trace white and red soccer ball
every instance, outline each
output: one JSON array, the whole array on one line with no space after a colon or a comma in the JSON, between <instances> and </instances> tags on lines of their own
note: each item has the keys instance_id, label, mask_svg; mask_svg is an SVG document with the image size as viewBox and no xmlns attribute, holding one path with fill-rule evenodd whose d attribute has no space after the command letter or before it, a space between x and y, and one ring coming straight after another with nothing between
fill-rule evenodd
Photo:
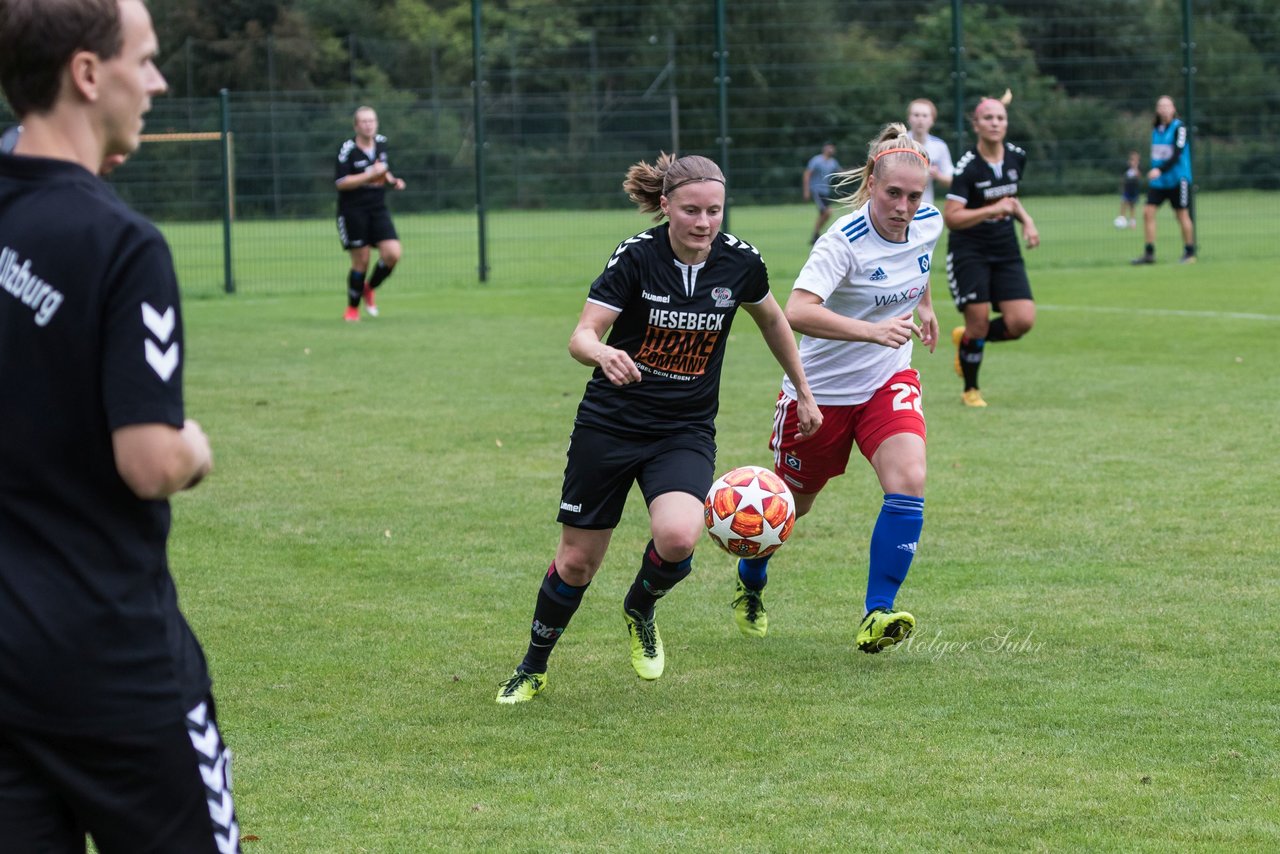
<instances>
[{"instance_id":1,"label":"white and red soccer ball","mask_svg":"<svg viewBox=\"0 0 1280 854\"><path fill-rule=\"evenodd\" d=\"M704 502L704 521L711 539L729 554L741 558L758 558L768 556L778 549L790 536L795 520L795 507L792 493L783 480L771 470L756 466L742 466L729 471L713 483Z\"/></svg>"}]
</instances>

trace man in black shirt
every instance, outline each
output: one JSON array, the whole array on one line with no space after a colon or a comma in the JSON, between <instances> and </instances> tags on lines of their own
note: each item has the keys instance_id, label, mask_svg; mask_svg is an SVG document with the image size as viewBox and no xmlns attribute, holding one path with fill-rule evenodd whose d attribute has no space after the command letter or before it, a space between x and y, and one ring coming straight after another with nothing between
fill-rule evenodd
<instances>
[{"instance_id":1,"label":"man in black shirt","mask_svg":"<svg viewBox=\"0 0 1280 854\"><path fill-rule=\"evenodd\" d=\"M401 255L401 245L385 201L386 187L403 191L406 182L390 173L386 137L378 133L377 113L370 107L362 106L354 114L355 135L341 144L335 166L335 185L338 191L338 230L343 246L351 255L351 269L348 275L348 306L343 319L356 323L359 319L358 307L362 297L369 315L378 316L374 292L391 274ZM378 249L379 259L371 275L366 279L370 258L370 246Z\"/></svg>"},{"instance_id":2,"label":"man in black shirt","mask_svg":"<svg viewBox=\"0 0 1280 854\"><path fill-rule=\"evenodd\" d=\"M184 418L182 387L184 340L178 288L167 245L155 227L124 205L95 173L112 160L135 150L151 98L167 88L154 62L158 45L143 0L0 0L0 85L24 126L12 155L0 155L0 561L0 845L13 851L83 851L87 834L100 851L238 851L238 830L229 789L229 754L219 735L203 652L180 611L165 552L170 523L169 495L198 483L213 467L208 439L198 424Z\"/></svg>"}]
</instances>

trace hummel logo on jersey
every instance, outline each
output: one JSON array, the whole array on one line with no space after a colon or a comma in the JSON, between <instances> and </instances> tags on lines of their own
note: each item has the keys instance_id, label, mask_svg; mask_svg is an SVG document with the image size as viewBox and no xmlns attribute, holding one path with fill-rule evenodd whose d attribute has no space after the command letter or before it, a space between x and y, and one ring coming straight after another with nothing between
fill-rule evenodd
<instances>
[{"instance_id":1,"label":"hummel logo on jersey","mask_svg":"<svg viewBox=\"0 0 1280 854\"><path fill-rule=\"evenodd\" d=\"M912 554L915 554L917 550L918 541L914 542L897 545L897 548L901 550L906 551Z\"/></svg>"},{"instance_id":2,"label":"hummel logo on jersey","mask_svg":"<svg viewBox=\"0 0 1280 854\"><path fill-rule=\"evenodd\" d=\"M144 340L144 355L147 362L162 380L167 382L175 371L179 361L179 345L175 341L165 350L149 337ZM163 314L144 301L141 306L143 323L162 345L168 342L176 324L176 316L172 306L168 307Z\"/></svg>"},{"instance_id":3,"label":"hummel logo on jersey","mask_svg":"<svg viewBox=\"0 0 1280 854\"><path fill-rule=\"evenodd\" d=\"M870 281L884 281L888 279L888 277L883 268L877 267L876 269L870 277Z\"/></svg>"}]
</instances>

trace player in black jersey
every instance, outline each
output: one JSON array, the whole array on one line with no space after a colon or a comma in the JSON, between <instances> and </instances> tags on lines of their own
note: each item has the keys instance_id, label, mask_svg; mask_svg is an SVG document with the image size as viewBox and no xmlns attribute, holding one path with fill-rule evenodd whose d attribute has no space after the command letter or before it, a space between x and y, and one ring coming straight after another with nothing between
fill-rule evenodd
<instances>
[{"instance_id":1,"label":"player in black jersey","mask_svg":"<svg viewBox=\"0 0 1280 854\"><path fill-rule=\"evenodd\" d=\"M337 226L343 247L350 253L351 263L347 285L348 306L344 315L346 321L359 322L359 305L363 297L367 313L378 316L374 292L391 274L401 256L401 246L385 200L385 189L405 190L405 181L393 175L389 168L386 137L378 133L377 113L370 107L361 105L355 112L353 121L355 134L340 146L335 165L335 185L338 191ZM366 281L372 247L376 247L379 254L378 262Z\"/></svg>"},{"instance_id":2,"label":"player in black jersey","mask_svg":"<svg viewBox=\"0 0 1280 854\"><path fill-rule=\"evenodd\" d=\"M0 848L8 851L84 851L87 834L100 852L238 850L238 832L229 787L229 755L219 736L204 655L180 610L165 551L171 519L167 496L194 485L213 468L209 441L197 422L185 420L182 390L183 330L178 288L168 248L156 227L125 206L95 173L135 149L151 98L167 88L154 62L158 45L143 0L0 0L0 86L24 125L12 155L0 155L0 640Z\"/></svg>"},{"instance_id":3,"label":"player in black jersey","mask_svg":"<svg viewBox=\"0 0 1280 854\"><path fill-rule=\"evenodd\" d=\"M703 531L703 501L714 477L715 426L722 361L736 309L741 305L758 325L769 348L799 391L800 432L812 436L823 420L806 382L792 330L771 294L765 265L754 247L720 230L725 200L724 176L715 163L703 157L662 155L654 166L641 161L630 168L623 186L640 210L669 221L621 242L592 286L568 349L575 360L594 369L574 420L558 516L562 531L556 555L539 587L526 657L500 688L497 703L517 703L532 699L546 684L547 659L603 560L632 483L639 483L649 510L652 539L645 548L638 573L623 603L623 615L631 637L631 663L641 679L659 679L664 669L664 650L654 619L654 604L691 572L691 554Z\"/></svg>"},{"instance_id":4,"label":"player in black jersey","mask_svg":"<svg viewBox=\"0 0 1280 854\"><path fill-rule=\"evenodd\" d=\"M951 339L957 348L956 371L964 380L963 403L971 407L986 407L978 385L978 374L987 342L1016 340L1026 334L1035 322L1035 308L1013 221L1021 221L1028 248L1034 249L1040 244L1037 228L1017 196L1027 160L1025 150L1005 141L1008 122L1006 107L1012 96L1007 90L1003 99L983 98L970 118L979 142L959 159L944 207L944 221L948 229L947 277L954 303L964 316L964 325L953 330ZM1000 316L990 318L993 306Z\"/></svg>"}]
</instances>

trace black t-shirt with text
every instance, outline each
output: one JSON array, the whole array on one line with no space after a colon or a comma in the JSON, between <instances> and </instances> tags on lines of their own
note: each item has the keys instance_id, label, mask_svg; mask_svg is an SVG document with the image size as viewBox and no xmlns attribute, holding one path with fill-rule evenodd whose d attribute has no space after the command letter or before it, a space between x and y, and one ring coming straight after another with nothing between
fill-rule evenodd
<instances>
[{"instance_id":1,"label":"black t-shirt with text","mask_svg":"<svg viewBox=\"0 0 1280 854\"><path fill-rule=\"evenodd\" d=\"M946 198L964 202L967 209L976 209L993 203L1006 196L1018 196L1019 183L1024 177L1026 153L1021 147L1005 142L1003 163L992 166L974 149L967 150L956 164L953 181ZM950 231L948 239L948 253L966 252L977 254L990 260L1021 257L1013 218L985 220L971 228Z\"/></svg>"},{"instance_id":2,"label":"black t-shirt with text","mask_svg":"<svg viewBox=\"0 0 1280 854\"><path fill-rule=\"evenodd\" d=\"M714 240L706 262L690 267L676 258L669 241L669 225L665 223L622 242L590 289L587 301L618 312L606 343L629 354L643 375L640 382L615 387L597 366L588 384L574 422L626 436L649 437L694 429L714 437L722 363L733 317L739 305L760 303L770 294L766 267L756 248L723 231Z\"/></svg>"},{"instance_id":3,"label":"black t-shirt with text","mask_svg":"<svg viewBox=\"0 0 1280 854\"><path fill-rule=\"evenodd\" d=\"M335 163L335 182L347 176L361 174L374 166L377 162L388 163L387 138L379 133L374 136L374 148L372 152L360 148L355 138L346 139L340 147ZM370 210L377 209L385 205L386 184L379 183L375 185L364 185L355 189L338 191L339 210Z\"/></svg>"},{"instance_id":4,"label":"black t-shirt with text","mask_svg":"<svg viewBox=\"0 0 1280 854\"><path fill-rule=\"evenodd\" d=\"M185 355L178 287L168 247L155 227L123 204L107 184L73 162L0 155L0 722L57 732L110 732L177 721L210 690L203 653L179 609L165 550L170 524L169 502L138 499L117 473L111 432L126 425L153 424L183 425L182 364Z\"/></svg>"}]
</instances>

